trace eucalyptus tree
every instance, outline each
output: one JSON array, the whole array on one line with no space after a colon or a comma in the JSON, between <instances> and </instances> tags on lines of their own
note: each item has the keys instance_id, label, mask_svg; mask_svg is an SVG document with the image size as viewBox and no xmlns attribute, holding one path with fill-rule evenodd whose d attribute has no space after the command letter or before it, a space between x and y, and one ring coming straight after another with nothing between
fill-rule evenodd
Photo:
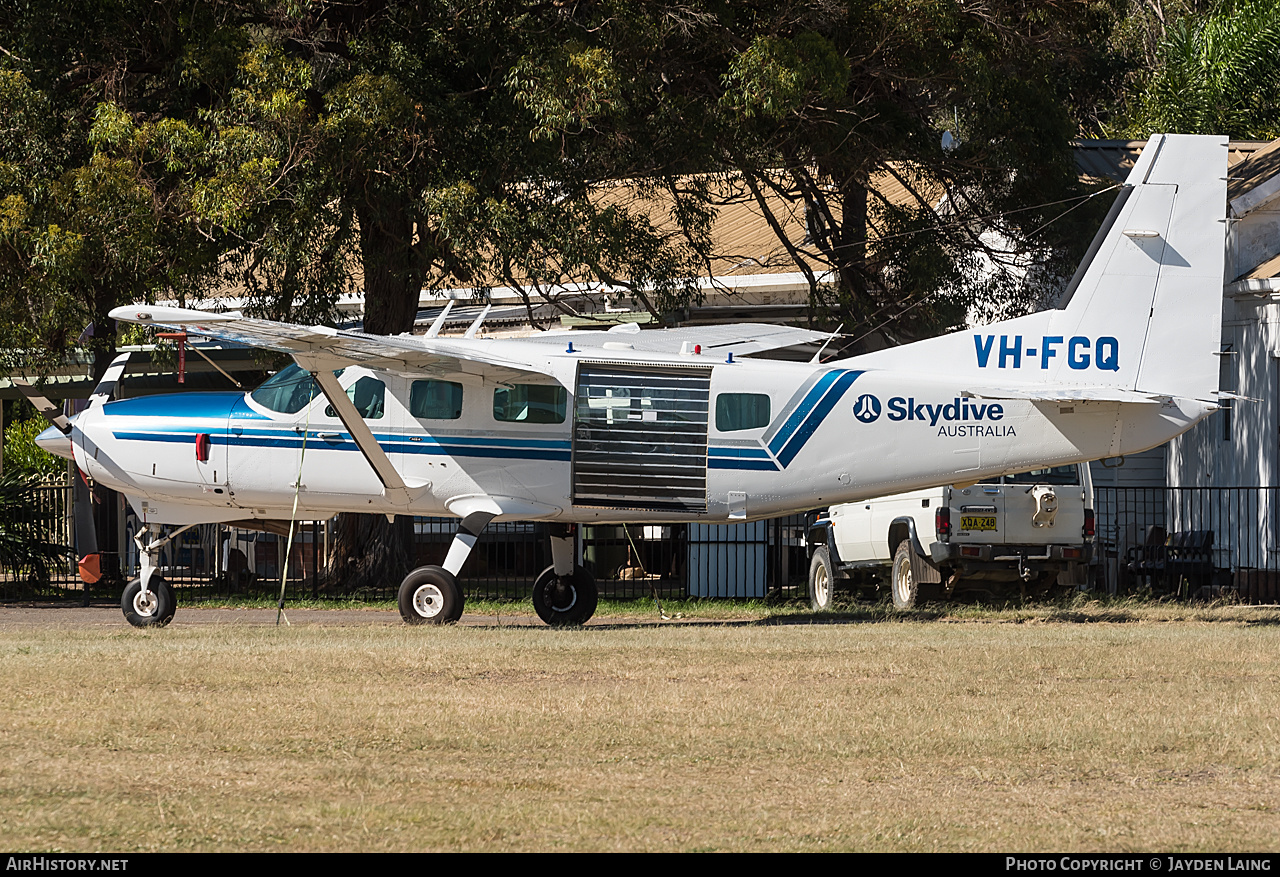
<instances>
[{"instance_id":1,"label":"eucalyptus tree","mask_svg":"<svg viewBox=\"0 0 1280 877\"><path fill-rule=\"evenodd\" d=\"M931 334L961 324L971 309L1009 313L1044 300L1079 248L1077 217L1046 227L1065 207L1060 202L1081 195L1069 143L1076 131L1072 104L1086 102L1103 83L1073 73L1099 56L1094 37L1108 26L1108 18L1085 9L1018 3L868 3L831 9L821 4L791 8L780 26L753 37L731 62L720 101L738 121L724 150L767 215L770 203L789 202L804 208L806 239L781 241L805 275L820 313L860 335L887 326L876 343ZM830 283L815 282L826 271Z\"/></svg>"}]
</instances>

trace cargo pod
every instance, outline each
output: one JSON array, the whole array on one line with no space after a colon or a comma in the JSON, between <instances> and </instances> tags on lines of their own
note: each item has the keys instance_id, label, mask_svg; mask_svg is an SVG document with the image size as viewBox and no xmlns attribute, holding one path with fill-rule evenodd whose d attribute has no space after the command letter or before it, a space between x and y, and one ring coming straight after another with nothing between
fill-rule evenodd
<instances>
[{"instance_id":1,"label":"cargo pod","mask_svg":"<svg viewBox=\"0 0 1280 877\"><path fill-rule=\"evenodd\" d=\"M710 367L663 367L584 363L579 367L575 397L573 444L573 497L575 505L617 508L705 512Z\"/></svg>"}]
</instances>

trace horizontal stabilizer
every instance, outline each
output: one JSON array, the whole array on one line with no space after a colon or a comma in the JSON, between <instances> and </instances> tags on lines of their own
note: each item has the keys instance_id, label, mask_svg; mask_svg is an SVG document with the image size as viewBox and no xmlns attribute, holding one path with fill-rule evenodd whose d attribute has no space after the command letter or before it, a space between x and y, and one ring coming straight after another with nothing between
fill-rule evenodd
<instances>
[{"instance_id":1,"label":"horizontal stabilizer","mask_svg":"<svg viewBox=\"0 0 1280 877\"><path fill-rule=\"evenodd\" d=\"M1000 400L1021 400L1037 402L1069 403L1076 402L1115 402L1145 404L1158 404L1170 401L1171 396L1132 391L1114 387L1075 387L1046 385L1042 387L1003 388L999 387L974 387L964 391L971 397Z\"/></svg>"}]
</instances>

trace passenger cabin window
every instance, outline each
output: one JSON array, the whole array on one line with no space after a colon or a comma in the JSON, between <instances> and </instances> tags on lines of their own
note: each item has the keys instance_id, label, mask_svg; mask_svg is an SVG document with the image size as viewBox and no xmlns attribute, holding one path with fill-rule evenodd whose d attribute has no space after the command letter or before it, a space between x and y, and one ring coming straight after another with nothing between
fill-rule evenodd
<instances>
[{"instance_id":1,"label":"passenger cabin window","mask_svg":"<svg viewBox=\"0 0 1280 877\"><path fill-rule=\"evenodd\" d=\"M556 424L565 422L567 410L567 389L557 385L515 385L496 389L494 393L493 412L494 419L500 422L514 422Z\"/></svg>"},{"instance_id":2,"label":"passenger cabin window","mask_svg":"<svg viewBox=\"0 0 1280 877\"><path fill-rule=\"evenodd\" d=\"M292 414L298 412L321 392L319 385L312 378L310 373L295 364L291 364L267 380L250 394L253 400L269 410L281 413ZM334 376L340 376L344 370L340 369L334 372Z\"/></svg>"},{"instance_id":3,"label":"passenger cabin window","mask_svg":"<svg viewBox=\"0 0 1280 877\"><path fill-rule=\"evenodd\" d=\"M367 420L381 419L384 415L385 383L375 378L366 376L360 378L346 390L346 394L362 417ZM325 414L329 417L337 417L337 413L331 405L326 407Z\"/></svg>"},{"instance_id":4,"label":"passenger cabin window","mask_svg":"<svg viewBox=\"0 0 1280 877\"><path fill-rule=\"evenodd\" d=\"M720 393L716 399L716 427L719 432L726 432L762 428L768 425L771 419L770 396L762 394L734 393Z\"/></svg>"},{"instance_id":5,"label":"passenger cabin window","mask_svg":"<svg viewBox=\"0 0 1280 877\"><path fill-rule=\"evenodd\" d=\"M411 389L410 410L414 418L447 420L460 419L462 411L463 389L462 384L441 380L419 380L413 382Z\"/></svg>"}]
</instances>

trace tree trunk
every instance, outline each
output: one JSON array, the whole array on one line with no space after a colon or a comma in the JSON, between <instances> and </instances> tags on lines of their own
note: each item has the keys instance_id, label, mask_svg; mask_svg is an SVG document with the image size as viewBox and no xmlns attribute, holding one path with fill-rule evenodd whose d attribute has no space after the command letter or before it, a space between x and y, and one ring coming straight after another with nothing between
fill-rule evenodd
<instances>
[{"instance_id":1,"label":"tree trunk","mask_svg":"<svg viewBox=\"0 0 1280 877\"><path fill-rule=\"evenodd\" d=\"M365 299L364 332L389 335L412 331L417 311L421 273L415 265L413 242L414 223L412 213L390 197L375 204L363 199L356 207L360 230ZM325 592L348 594L364 588L396 587L415 564L412 516L397 516L392 524L382 515L347 513L336 517L333 561L319 584Z\"/></svg>"},{"instance_id":2,"label":"tree trunk","mask_svg":"<svg viewBox=\"0 0 1280 877\"><path fill-rule=\"evenodd\" d=\"M412 330L417 311L422 273L416 262L413 213L400 204L393 204L388 202L373 204L365 202L356 206L360 230L365 300L364 331L375 334L398 334Z\"/></svg>"},{"instance_id":3,"label":"tree trunk","mask_svg":"<svg viewBox=\"0 0 1280 877\"><path fill-rule=\"evenodd\" d=\"M334 542L331 552L332 562L320 578L319 589L331 594L350 594L363 589L397 588L404 577L414 565L412 516L397 516L394 523L389 523L384 515L364 514L340 514L335 521Z\"/></svg>"},{"instance_id":4,"label":"tree trunk","mask_svg":"<svg viewBox=\"0 0 1280 877\"><path fill-rule=\"evenodd\" d=\"M850 296L856 300L858 309L866 309L867 283L867 240L869 231L868 214L868 193L866 180L847 177L840 186L841 220L836 232L835 249L840 282Z\"/></svg>"}]
</instances>

